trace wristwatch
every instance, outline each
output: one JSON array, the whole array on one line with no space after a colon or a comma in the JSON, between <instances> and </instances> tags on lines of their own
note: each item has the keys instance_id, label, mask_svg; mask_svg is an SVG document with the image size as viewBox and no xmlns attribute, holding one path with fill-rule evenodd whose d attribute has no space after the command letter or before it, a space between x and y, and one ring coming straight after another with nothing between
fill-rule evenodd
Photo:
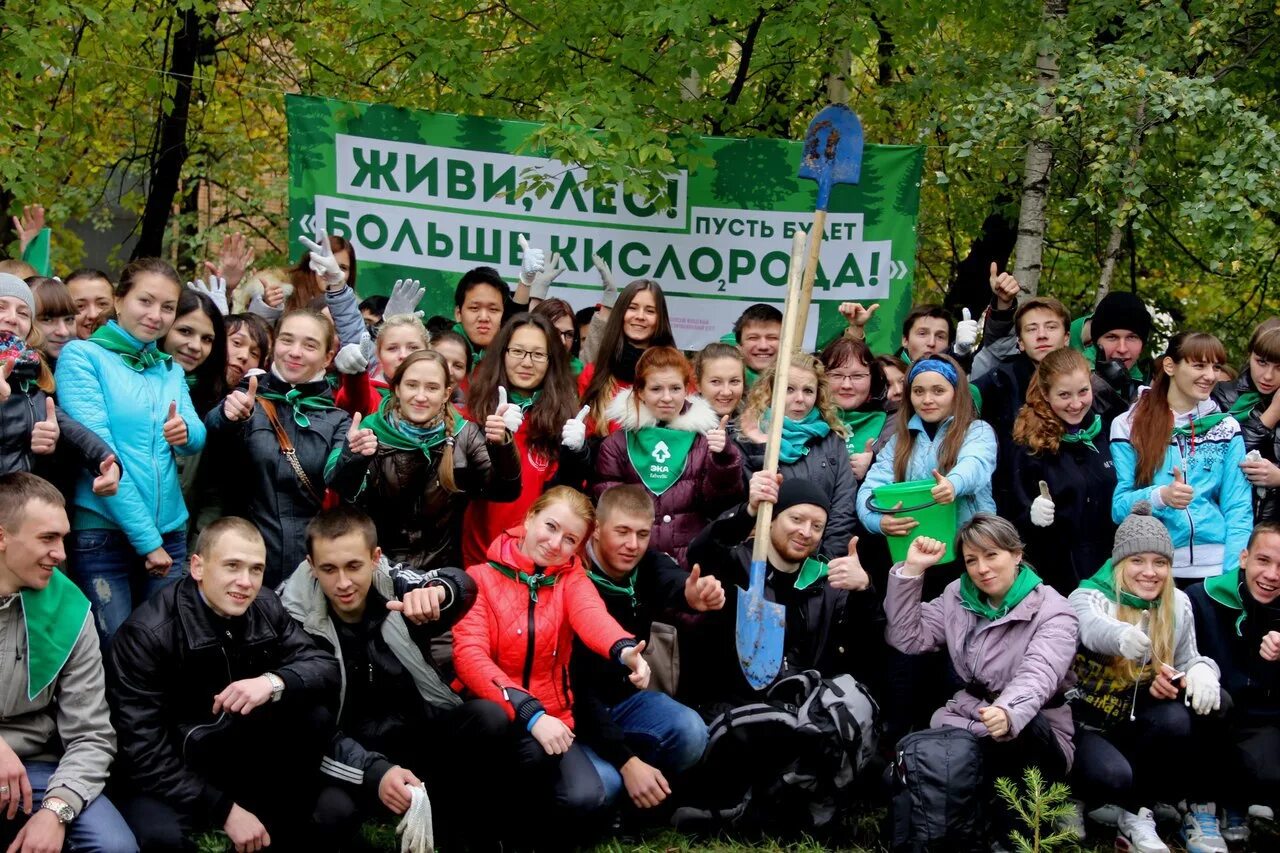
<instances>
[{"instance_id":1,"label":"wristwatch","mask_svg":"<svg viewBox=\"0 0 1280 853\"><path fill-rule=\"evenodd\" d=\"M76 816L74 811L69 804L57 797L46 797L42 802L40 808L49 810L53 812L61 824L65 826L71 822Z\"/></svg>"},{"instance_id":2,"label":"wristwatch","mask_svg":"<svg viewBox=\"0 0 1280 853\"><path fill-rule=\"evenodd\" d=\"M272 672L267 672L262 675L268 680L271 685L271 702L278 702L285 688L285 682L276 674Z\"/></svg>"}]
</instances>

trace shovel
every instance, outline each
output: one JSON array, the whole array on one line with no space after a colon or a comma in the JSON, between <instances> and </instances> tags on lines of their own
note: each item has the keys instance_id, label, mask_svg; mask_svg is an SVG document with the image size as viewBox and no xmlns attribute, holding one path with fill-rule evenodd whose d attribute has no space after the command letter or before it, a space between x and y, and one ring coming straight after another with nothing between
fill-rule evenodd
<instances>
[{"instance_id":1,"label":"shovel","mask_svg":"<svg viewBox=\"0 0 1280 853\"><path fill-rule=\"evenodd\" d=\"M863 154L863 130L857 115L845 104L832 104L820 111L810 124L806 133L799 177L815 180L818 186L816 205L811 233L815 238L810 240L796 322L802 325L808 317L831 189L834 184L858 184ZM797 335L796 347L803 345L803 335Z\"/></svg>"},{"instance_id":2,"label":"shovel","mask_svg":"<svg viewBox=\"0 0 1280 853\"><path fill-rule=\"evenodd\" d=\"M757 691L765 689L775 679L782 667L785 635L785 606L765 599L765 573L773 510L773 503L761 503L757 510L748 590L738 589L735 640L740 666L749 684ZM803 275L804 233L796 231L792 245L782 334L772 392L770 421L763 470L777 473L787 379L797 338L803 334L805 316L796 314L801 280Z\"/></svg>"}]
</instances>

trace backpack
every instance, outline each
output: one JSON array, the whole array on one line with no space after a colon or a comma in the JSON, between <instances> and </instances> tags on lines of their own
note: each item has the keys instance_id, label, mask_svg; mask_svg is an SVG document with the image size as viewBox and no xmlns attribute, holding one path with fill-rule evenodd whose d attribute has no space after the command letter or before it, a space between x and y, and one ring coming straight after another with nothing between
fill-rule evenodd
<instances>
[{"instance_id":1,"label":"backpack","mask_svg":"<svg viewBox=\"0 0 1280 853\"><path fill-rule=\"evenodd\" d=\"M875 752L880 728L880 709L865 687L847 673L825 680L818 671L808 670L783 677L769 687L764 701L725 710L711 721L704 767L713 768L722 763L730 767L743 766L743 749L754 759L757 744L778 760L748 761L754 766L768 767L770 771L752 780L740 779L746 786L733 804L709 808L684 807L676 812L677 827L690 829L707 828L791 834L837 827L849 803L849 788Z\"/></svg>"},{"instance_id":2,"label":"backpack","mask_svg":"<svg viewBox=\"0 0 1280 853\"><path fill-rule=\"evenodd\" d=\"M978 849L983 836L982 799L982 754L978 738L965 729L945 726L908 734L899 742L893 766L889 768L891 796L887 829L890 835L889 849L895 853L920 853L931 850L955 850Z\"/></svg>"}]
</instances>

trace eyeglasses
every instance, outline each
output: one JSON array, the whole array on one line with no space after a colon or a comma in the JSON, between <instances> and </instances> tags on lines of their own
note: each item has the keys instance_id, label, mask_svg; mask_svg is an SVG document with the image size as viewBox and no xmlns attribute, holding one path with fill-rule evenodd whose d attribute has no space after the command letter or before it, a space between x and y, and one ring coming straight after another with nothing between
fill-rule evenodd
<instances>
[{"instance_id":1,"label":"eyeglasses","mask_svg":"<svg viewBox=\"0 0 1280 853\"><path fill-rule=\"evenodd\" d=\"M558 333L561 339L568 344L572 343L575 337L575 332L572 330L563 330Z\"/></svg>"},{"instance_id":2,"label":"eyeglasses","mask_svg":"<svg viewBox=\"0 0 1280 853\"><path fill-rule=\"evenodd\" d=\"M505 353L517 362L521 362L527 357L533 363L542 363L547 361L548 356L546 352L542 351L526 350L519 348L507 348Z\"/></svg>"},{"instance_id":3,"label":"eyeglasses","mask_svg":"<svg viewBox=\"0 0 1280 853\"><path fill-rule=\"evenodd\" d=\"M851 383L859 381L867 381L870 377L870 373L856 373L854 374L846 373L833 372L826 374L832 385L842 385L846 383Z\"/></svg>"}]
</instances>

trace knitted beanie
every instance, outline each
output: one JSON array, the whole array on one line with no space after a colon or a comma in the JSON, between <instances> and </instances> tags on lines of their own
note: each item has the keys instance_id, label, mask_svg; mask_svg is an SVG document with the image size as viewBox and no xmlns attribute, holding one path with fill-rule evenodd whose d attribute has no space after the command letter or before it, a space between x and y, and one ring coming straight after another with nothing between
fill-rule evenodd
<instances>
[{"instance_id":1,"label":"knitted beanie","mask_svg":"<svg viewBox=\"0 0 1280 853\"><path fill-rule=\"evenodd\" d=\"M785 510L793 506L804 504L816 506L829 514L830 510L830 499L822 490L809 480L801 478L785 479L779 489L778 500L774 508L775 517Z\"/></svg>"},{"instance_id":2,"label":"knitted beanie","mask_svg":"<svg viewBox=\"0 0 1280 853\"><path fill-rule=\"evenodd\" d=\"M1164 556L1172 562L1174 555L1174 549L1169 532L1163 523L1152 515L1152 508L1148 501L1139 501L1134 504L1131 512L1119 526L1115 534L1112 558L1113 565L1117 565L1125 559L1136 554L1153 553Z\"/></svg>"},{"instance_id":3,"label":"knitted beanie","mask_svg":"<svg viewBox=\"0 0 1280 853\"><path fill-rule=\"evenodd\" d=\"M13 297L24 301L28 306L33 322L36 316L35 300L30 288L21 278L9 273L0 273L0 297Z\"/></svg>"},{"instance_id":4,"label":"knitted beanie","mask_svg":"<svg viewBox=\"0 0 1280 853\"><path fill-rule=\"evenodd\" d=\"M1139 337L1145 344L1150 337L1152 321L1144 303L1134 294L1121 291L1109 293L1099 304L1092 317L1090 328L1090 334L1095 345L1106 332L1119 329L1131 331Z\"/></svg>"}]
</instances>

